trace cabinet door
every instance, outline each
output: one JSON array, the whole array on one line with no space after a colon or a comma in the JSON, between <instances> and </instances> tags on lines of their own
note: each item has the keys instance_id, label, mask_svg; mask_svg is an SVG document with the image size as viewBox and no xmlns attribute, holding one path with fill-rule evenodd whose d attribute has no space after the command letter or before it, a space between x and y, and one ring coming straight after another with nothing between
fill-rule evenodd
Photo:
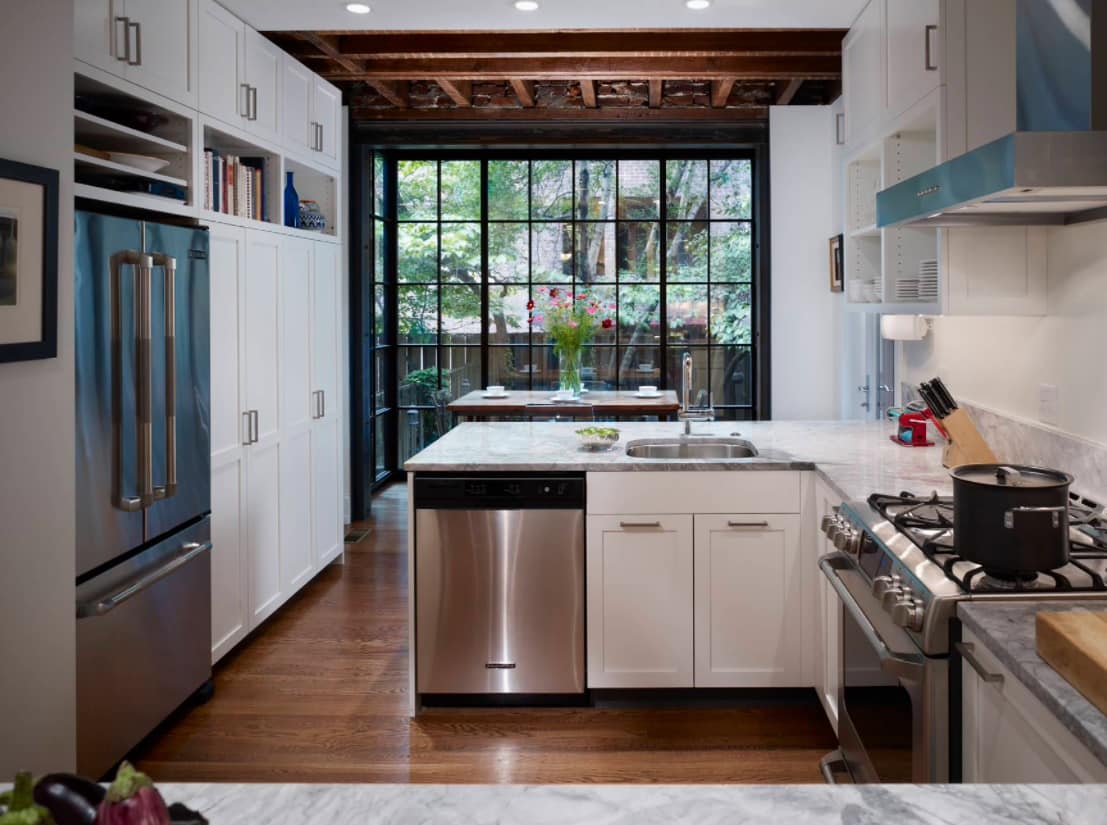
<instances>
[{"instance_id":1,"label":"cabinet door","mask_svg":"<svg viewBox=\"0 0 1107 825\"><path fill-rule=\"evenodd\" d=\"M278 295L279 281L280 236L264 232L247 231L242 351L244 352L246 409L256 411L257 423L256 439L260 442L277 439L279 430L279 369L278 365L279 337Z\"/></svg>"},{"instance_id":2,"label":"cabinet door","mask_svg":"<svg viewBox=\"0 0 1107 825\"><path fill-rule=\"evenodd\" d=\"M341 93L339 89L318 76L313 76L312 108L313 112L312 120L318 125L318 138L315 146L325 160L337 164L339 155L340 138L338 133L341 121Z\"/></svg>"},{"instance_id":3,"label":"cabinet door","mask_svg":"<svg viewBox=\"0 0 1107 825\"><path fill-rule=\"evenodd\" d=\"M286 55L282 62L282 78L281 83L282 103L280 115L282 126L281 132L286 145L293 149L308 151L314 146L315 133L311 125L312 117L312 96L314 77L311 71L294 59Z\"/></svg>"},{"instance_id":4,"label":"cabinet door","mask_svg":"<svg viewBox=\"0 0 1107 825\"><path fill-rule=\"evenodd\" d=\"M587 532L587 611L588 683L591 688L641 688L692 687L694 683L693 650L693 566L692 517L688 515L642 516L589 516Z\"/></svg>"},{"instance_id":5,"label":"cabinet door","mask_svg":"<svg viewBox=\"0 0 1107 825\"><path fill-rule=\"evenodd\" d=\"M836 593L825 575L816 567L817 597L816 630L816 688L832 728L837 732L838 726L838 705L841 682L842 647L841 642L841 605ZM815 560L836 550L821 530L821 518L833 514L833 508L841 504L841 500L822 481L817 481L814 535L816 544Z\"/></svg>"},{"instance_id":6,"label":"cabinet door","mask_svg":"<svg viewBox=\"0 0 1107 825\"><path fill-rule=\"evenodd\" d=\"M797 686L802 683L802 578L799 516L741 514L695 516L695 686L700 687L774 687Z\"/></svg>"},{"instance_id":7,"label":"cabinet door","mask_svg":"<svg viewBox=\"0 0 1107 825\"><path fill-rule=\"evenodd\" d=\"M319 417L314 421L312 453L315 512L314 522L316 559L318 564L326 564L342 551L343 524L341 458L339 439L341 414L338 394L340 313L339 308L339 247L335 244L314 242L312 313L312 389L319 393L317 409L312 412Z\"/></svg>"},{"instance_id":8,"label":"cabinet door","mask_svg":"<svg viewBox=\"0 0 1107 825\"><path fill-rule=\"evenodd\" d=\"M280 461L280 547L281 586L286 598L308 581L315 570L312 523L312 433L310 429L303 429L282 438Z\"/></svg>"},{"instance_id":9,"label":"cabinet door","mask_svg":"<svg viewBox=\"0 0 1107 825\"><path fill-rule=\"evenodd\" d=\"M314 560L318 568L325 565L337 557L343 550L343 521L341 459L339 434L340 430L338 419L332 415L317 422L311 432L312 445L313 531Z\"/></svg>"},{"instance_id":10,"label":"cabinet door","mask_svg":"<svg viewBox=\"0 0 1107 825\"><path fill-rule=\"evenodd\" d=\"M138 65L127 65L127 79L150 90L187 105L196 105L197 95L194 70L196 56L192 51L195 40L196 0L126 0L127 16L139 26L132 36L132 45Z\"/></svg>"},{"instance_id":11,"label":"cabinet door","mask_svg":"<svg viewBox=\"0 0 1107 825\"><path fill-rule=\"evenodd\" d=\"M942 257L946 296L945 315L1045 315L1047 311L1048 247L1047 229L1043 227L1017 227L971 227L943 230L940 234L940 253Z\"/></svg>"},{"instance_id":12,"label":"cabinet door","mask_svg":"<svg viewBox=\"0 0 1107 825\"><path fill-rule=\"evenodd\" d=\"M312 403L311 348L313 242L304 238L281 238L282 259L280 264L281 304L280 336L281 344L280 394L281 398L281 429L287 434L310 425L315 410Z\"/></svg>"},{"instance_id":13,"label":"cabinet door","mask_svg":"<svg viewBox=\"0 0 1107 825\"><path fill-rule=\"evenodd\" d=\"M847 143L851 144L864 137L885 109L885 59L883 29L884 0L870 0L869 4L860 15L843 42L843 93L845 100L845 127Z\"/></svg>"},{"instance_id":14,"label":"cabinet door","mask_svg":"<svg viewBox=\"0 0 1107 825\"><path fill-rule=\"evenodd\" d=\"M248 26L245 30L245 82L250 86L247 115L251 132L274 142L279 142L281 127L279 116L280 110L280 86L284 54L276 46Z\"/></svg>"},{"instance_id":15,"label":"cabinet door","mask_svg":"<svg viewBox=\"0 0 1107 825\"><path fill-rule=\"evenodd\" d=\"M242 453L217 464L213 459L211 488L212 502L211 601L212 661L213 665L247 634L250 626L248 598L249 588L249 570L246 552L245 526L242 516L246 503L243 496L244 472L245 466Z\"/></svg>"},{"instance_id":16,"label":"cabinet door","mask_svg":"<svg viewBox=\"0 0 1107 825\"><path fill-rule=\"evenodd\" d=\"M245 26L241 21L213 0L201 0L199 28L199 110L205 114L235 125L242 125L245 108L244 72Z\"/></svg>"},{"instance_id":17,"label":"cabinet door","mask_svg":"<svg viewBox=\"0 0 1107 825\"><path fill-rule=\"evenodd\" d=\"M888 75L888 108L895 114L903 112L939 86L938 58L942 51L938 29L938 0L887 0L886 14Z\"/></svg>"},{"instance_id":18,"label":"cabinet door","mask_svg":"<svg viewBox=\"0 0 1107 825\"><path fill-rule=\"evenodd\" d=\"M125 72L125 62L121 59L124 54L123 23L116 23L114 18L126 16L124 0L81 0L74 5L74 46L76 58L84 62L114 74L122 76Z\"/></svg>"},{"instance_id":19,"label":"cabinet door","mask_svg":"<svg viewBox=\"0 0 1107 825\"><path fill-rule=\"evenodd\" d=\"M254 628L275 611L284 600L281 579L281 538L282 520L280 493L280 457L282 445L279 441L273 440L267 443L253 445L248 452L246 466L247 487L245 508L249 571L249 591L250 627Z\"/></svg>"}]
</instances>

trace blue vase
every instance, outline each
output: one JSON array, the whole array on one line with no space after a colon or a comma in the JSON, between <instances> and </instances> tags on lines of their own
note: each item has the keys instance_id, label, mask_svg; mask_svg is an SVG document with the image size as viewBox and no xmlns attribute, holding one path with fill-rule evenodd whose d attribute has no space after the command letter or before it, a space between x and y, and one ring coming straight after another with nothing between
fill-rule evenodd
<instances>
[{"instance_id":1,"label":"blue vase","mask_svg":"<svg viewBox=\"0 0 1107 825\"><path fill-rule=\"evenodd\" d=\"M286 185L284 191L284 224L289 227L299 227L299 198L293 183L293 172L289 171L286 174Z\"/></svg>"}]
</instances>

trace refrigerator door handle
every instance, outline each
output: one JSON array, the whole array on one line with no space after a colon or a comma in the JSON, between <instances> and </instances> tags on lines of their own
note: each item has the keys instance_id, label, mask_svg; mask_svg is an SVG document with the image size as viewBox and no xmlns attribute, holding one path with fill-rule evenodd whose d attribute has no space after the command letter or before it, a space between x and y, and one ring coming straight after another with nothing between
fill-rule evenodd
<instances>
[{"instance_id":1,"label":"refrigerator door handle","mask_svg":"<svg viewBox=\"0 0 1107 825\"><path fill-rule=\"evenodd\" d=\"M126 512L137 512L149 506L153 500L152 467L152 430L150 418L149 358L150 328L150 280L153 263L150 256L136 250L123 250L112 255L110 261L111 325L113 367L112 372L113 484L113 506ZM123 266L133 266L135 274L135 385L136 403L137 463L139 488L137 496L126 495L123 490L123 388L122 384L123 354L122 284Z\"/></svg>"},{"instance_id":2,"label":"refrigerator door handle","mask_svg":"<svg viewBox=\"0 0 1107 825\"><path fill-rule=\"evenodd\" d=\"M164 303L163 307L165 333L165 408L166 422L165 441L166 463L166 480L164 485L154 486L154 497L159 500L173 497L177 491L177 431L176 408L176 345L175 326L176 316L175 297L176 259L164 253L152 253L153 267L162 267L164 271Z\"/></svg>"},{"instance_id":3,"label":"refrigerator door handle","mask_svg":"<svg viewBox=\"0 0 1107 825\"><path fill-rule=\"evenodd\" d=\"M182 553L174 557L165 564L130 581L109 595L89 601L77 604L77 618L91 618L107 614L122 604L170 575L196 557L213 549L213 544L208 541L203 543L190 542L181 546Z\"/></svg>"}]
</instances>

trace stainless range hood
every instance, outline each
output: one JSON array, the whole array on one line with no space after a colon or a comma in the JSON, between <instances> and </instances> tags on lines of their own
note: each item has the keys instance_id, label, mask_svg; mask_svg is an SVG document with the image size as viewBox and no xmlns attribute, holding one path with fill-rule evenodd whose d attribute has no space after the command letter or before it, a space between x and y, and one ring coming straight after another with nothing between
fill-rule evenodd
<instances>
[{"instance_id":1,"label":"stainless range hood","mask_svg":"<svg viewBox=\"0 0 1107 825\"><path fill-rule=\"evenodd\" d=\"M1016 0L1016 131L879 192L877 196L877 222L879 226L1038 225L1062 224L1107 218L1107 0Z\"/></svg>"}]
</instances>

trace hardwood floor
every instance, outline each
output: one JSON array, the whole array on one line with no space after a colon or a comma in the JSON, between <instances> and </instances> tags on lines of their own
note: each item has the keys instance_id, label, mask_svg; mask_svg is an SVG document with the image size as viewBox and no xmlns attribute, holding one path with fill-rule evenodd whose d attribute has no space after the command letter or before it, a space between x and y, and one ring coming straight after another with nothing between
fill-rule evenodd
<instances>
[{"instance_id":1,"label":"hardwood floor","mask_svg":"<svg viewBox=\"0 0 1107 825\"><path fill-rule=\"evenodd\" d=\"M554 709L431 709L412 721L407 716L406 486L394 485L374 500L368 537L347 548L345 566L331 566L216 668L214 698L174 718L136 752L139 766L160 781L237 781L518 783L624 782L819 783L818 759L837 745L813 692L746 699L721 707L613 707Z\"/></svg>"}]
</instances>

